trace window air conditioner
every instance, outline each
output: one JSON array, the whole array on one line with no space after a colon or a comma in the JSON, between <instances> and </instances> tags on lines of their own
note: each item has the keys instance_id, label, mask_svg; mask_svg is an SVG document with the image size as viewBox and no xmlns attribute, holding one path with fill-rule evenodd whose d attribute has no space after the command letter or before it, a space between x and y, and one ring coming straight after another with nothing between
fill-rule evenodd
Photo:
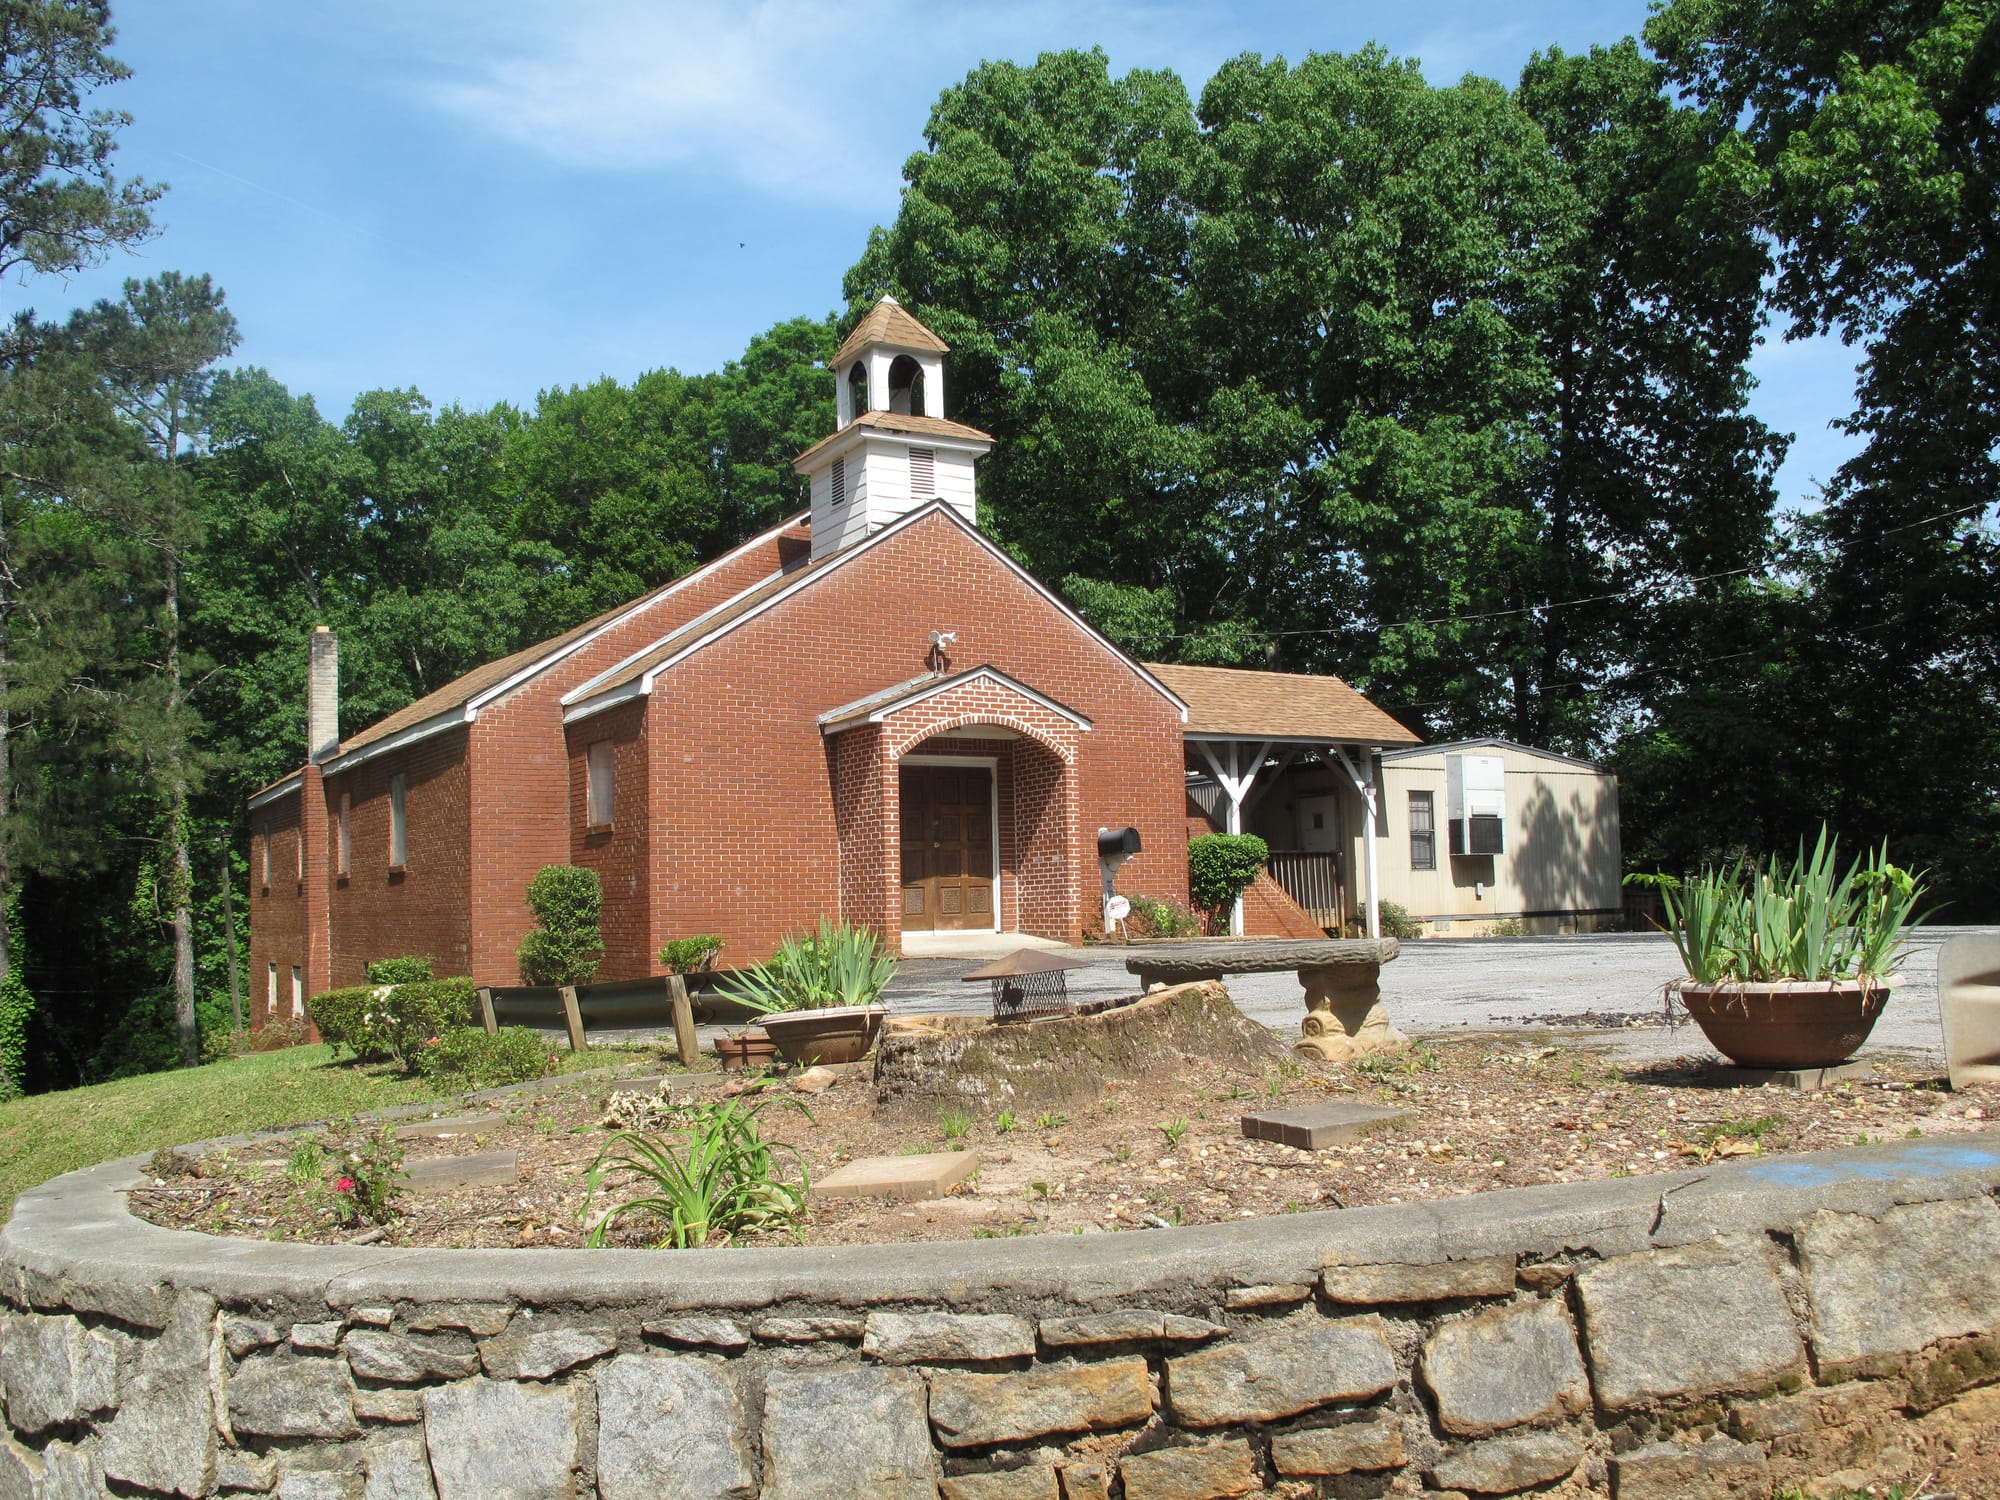
<instances>
[{"instance_id":1,"label":"window air conditioner","mask_svg":"<svg viewBox=\"0 0 2000 1500\"><path fill-rule=\"evenodd\" d=\"M1484 856L1504 854L1506 816L1504 763L1498 756L1447 755L1446 761L1448 830L1448 850L1454 856Z\"/></svg>"}]
</instances>

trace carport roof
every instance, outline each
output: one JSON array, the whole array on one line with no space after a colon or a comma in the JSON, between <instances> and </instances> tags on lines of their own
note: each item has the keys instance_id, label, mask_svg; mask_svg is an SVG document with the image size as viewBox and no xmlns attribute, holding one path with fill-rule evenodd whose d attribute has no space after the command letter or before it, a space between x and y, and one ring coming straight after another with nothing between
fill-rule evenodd
<instances>
[{"instance_id":1,"label":"carport roof","mask_svg":"<svg viewBox=\"0 0 2000 1500\"><path fill-rule=\"evenodd\" d=\"M1184 736L1318 744L1418 745L1422 739L1336 676L1151 663L1145 669L1163 682L1189 706Z\"/></svg>"}]
</instances>

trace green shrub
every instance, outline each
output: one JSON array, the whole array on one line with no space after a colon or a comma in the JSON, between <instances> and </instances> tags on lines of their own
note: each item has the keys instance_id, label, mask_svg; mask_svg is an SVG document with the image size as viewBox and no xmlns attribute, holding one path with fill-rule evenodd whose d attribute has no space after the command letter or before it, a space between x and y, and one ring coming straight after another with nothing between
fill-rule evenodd
<instances>
[{"instance_id":1,"label":"green shrub","mask_svg":"<svg viewBox=\"0 0 2000 1500\"><path fill-rule=\"evenodd\" d=\"M370 985L394 985L429 982L433 977L432 963L428 957L413 955L375 961L366 965L365 974Z\"/></svg>"},{"instance_id":2,"label":"green shrub","mask_svg":"<svg viewBox=\"0 0 2000 1500\"><path fill-rule=\"evenodd\" d=\"M469 977L459 977L371 992L377 995L363 1021L362 1042L395 1060L407 1072L418 1072L422 1052L432 1039L469 1023L476 1003L476 988Z\"/></svg>"},{"instance_id":3,"label":"green shrub","mask_svg":"<svg viewBox=\"0 0 2000 1500\"><path fill-rule=\"evenodd\" d=\"M822 918L813 932L786 938L769 961L751 969L733 972L718 984L718 994L761 1013L874 1004L896 970L896 960L881 952L879 939L873 931Z\"/></svg>"},{"instance_id":4,"label":"green shrub","mask_svg":"<svg viewBox=\"0 0 2000 1500\"><path fill-rule=\"evenodd\" d=\"M1515 938L1528 936L1526 923L1521 918L1507 918L1491 922L1486 931L1487 936L1497 938Z\"/></svg>"},{"instance_id":5,"label":"green shrub","mask_svg":"<svg viewBox=\"0 0 2000 1500\"><path fill-rule=\"evenodd\" d=\"M1402 940L1413 940L1423 937L1423 926L1421 922L1411 917L1407 909L1399 903L1391 901L1380 901L1378 906L1381 935Z\"/></svg>"},{"instance_id":6,"label":"green shrub","mask_svg":"<svg viewBox=\"0 0 2000 1500\"><path fill-rule=\"evenodd\" d=\"M1253 882L1269 855L1268 844L1256 835L1207 834L1190 840L1187 848L1191 905L1215 919L1223 915Z\"/></svg>"},{"instance_id":7,"label":"green shrub","mask_svg":"<svg viewBox=\"0 0 2000 1500\"><path fill-rule=\"evenodd\" d=\"M527 1027L502 1027L490 1035L476 1025L451 1027L419 1050L417 1071L427 1079L455 1086L487 1088L528 1081L555 1071L560 1066L545 1039Z\"/></svg>"},{"instance_id":8,"label":"green shrub","mask_svg":"<svg viewBox=\"0 0 2000 1500\"><path fill-rule=\"evenodd\" d=\"M806 1207L810 1193L809 1170L795 1147L762 1139L758 1115L773 1104L796 1109L811 1122L811 1111L790 1095L766 1095L676 1106L673 1117L683 1128L678 1140L662 1133L620 1132L609 1139L588 1172L584 1212L589 1246L602 1248L619 1220L629 1215L652 1219L664 1227L658 1248L699 1248L710 1243L725 1245L744 1232L794 1227ZM630 1172L645 1186L640 1195L608 1208L593 1223L591 1213L605 1178L612 1172ZM781 1180L781 1153L790 1155L801 1178L796 1187Z\"/></svg>"},{"instance_id":9,"label":"green shrub","mask_svg":"<svg viewBox=\"0 0 2000 1500\"><path fill-rule=\"evenodd\" d=\"M1136 895L1129 898L1131 908L1126 925L1132 936L1173 938L1197 935L1201 929L1200 920L1182 904L1170 898Z\"/></svg>"},{"instance_id":10,"label":"green shrub","mask_svg":"<svg viewBox=\"0 0 2000 1500\"><path fill-rule=\"evenodd\" d=\"M311 997L306 1002L308 1016L322 1039L338 1053L343 1047L358 1056L363 1053L366 1028L365 1018L369 1013L379 988L373 984L326 991Z\"/></svg>"},{"instance_id":11,"label":"green shrub","mask_svg":"<svg viewBox=\"0 0 2000 1500\"><path fill-rule=\"evenodd\" d=\"M682 975L710 970L724 945L723 939L710 933L668 941L660 951L659 960L671 973Z\"/></svg>"},{"instance_id":12,"label":"green shrub","mask_svg":"<svg viewBox=\"0 0 2000 1500\"><path fill-rule=\"evenodd\" d=\"M523 982L530 985L568 986L583 983L595 977L603 951L600 926L602 897L598 872L584 867L553 865L543 867L527 887L527 903L540 925L525 937L517 952Z\"/></svg>"}]
</instances>

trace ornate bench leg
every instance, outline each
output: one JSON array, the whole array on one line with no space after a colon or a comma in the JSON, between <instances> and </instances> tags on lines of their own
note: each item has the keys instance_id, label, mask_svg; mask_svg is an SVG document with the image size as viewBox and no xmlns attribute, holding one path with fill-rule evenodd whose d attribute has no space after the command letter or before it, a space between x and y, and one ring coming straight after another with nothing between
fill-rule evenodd
<instances>
[{"instance_id":1,"label":"ornate bench leg","mask_svg":"<svg viewBox=\"0 0 2000 1500\"><path fill-rule=\"evenodd\" d=\"M1327 1062L1342 1062L1355 1055L1407 1045L1408 1038L1393 1026L1379 992L1379 963L1352 963L1298 970L1308 1011L1302 1023L1302 1036L1294 1050Z\"/></svg>"}]
</instances>

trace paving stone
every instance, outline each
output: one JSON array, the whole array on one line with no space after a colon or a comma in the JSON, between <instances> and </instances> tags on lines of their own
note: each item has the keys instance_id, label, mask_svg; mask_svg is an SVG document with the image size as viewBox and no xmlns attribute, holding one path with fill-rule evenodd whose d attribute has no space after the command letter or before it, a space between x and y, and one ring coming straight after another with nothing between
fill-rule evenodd
<instances>
[{"instance_id":1,"label":"paving stone","mask_svg":"<svg viewBox=\"0 0 2000 1500\"><path fill-rule=\"evenodd\" d=\"M219 1452L216 1470L216 1488L223 1492L269 1493L277 1485L277 1460L275 1456L263 1456L236 1449L224 1449Z\"/></svg>"},{"instance_id":2,"label":"paving stone","mask_svg":"<svg viewBox=\"0 0 2000 1500\"><path fill-rule=\"evenodd\" d=\"M409 1192L421 1195L442 1194L469 1188L508 1185L517 1181L519 1174L518 1153L508 1150L415 1161L406 1165L400 1185Z\"/></svg>"},{"instance_id":3,"label":"paving stone","mask_svg":"<svg viewBox=\"0 0 2000 1500\"><path fill-rule=\"evenodd\" d=\"M1006 1314L900 1313L871 1313L866 1320L861 1351L887 1364L982 1362L1034 1356L1036 1346L1033 1326L1024 1318Z\"/></svg>"},{"instance_id":4,"label":"paving stone","mask_svg":"<svg viewBox=\"0 0 2000 1500\"><path fill-rule=\"evenodd\" d=\"M414 1434L406 1437L379 1439L366 1450L366 1482L362 1500L435 1500L436 1492L431 1476L428 1455L423 1437Z\"/></svg>"},{"instance_id":5,"label":"paving stone","mask_svg":"<svg viewBox=\"0 0 2000 1500\"><path fill-rule=\"evenodd\" d=\"M1502 1307L1442 1324L1425 1344L1420 1363L1421 1379L1435 1400L1440 1423L1449 1434L1481 1437L1506 1428L1583 1410L1590 1400L1589 1385L1567 1309L1558 1301L1530 1301Z\"/></svg>"},{"instance_id":6,"label":"paving stone","mask_svg":"<svg viewBox=\"0 0 2000 1500\"><path fill-rule=\"evenodd\" d=\"M127 1336L91 1330L74 1318L28 1314L8 1318L0 1338L0 1383L4 1383L9 1423L19 1434L32 1435L58 1425L74 1424L90 1413L113 1406L117 1402L116 1376L119 1342Z\"/></svg>"},{"instance_id":7,"label":"paving stone","mask_svg":"<svg viewBox=\"0 0 2000 1500\"><path fill-rule=\"evenodd\" d=\"M1914 1353L1937 1340L2000 1329L2000 1211L1991 1200L1981 1197L1903 1206L1888 1210L1879 1221L1861 1215L1818 1212L1801 1227L1796 1240L1810 1311L1810 1334L1820 1366L1842 1372L1864 1362Z\"/></svg>"},{"instance_id":8,"label":"paving stone","mask_svg":"<svg viewBox=\"0 0 2000 1500\"><path fill-rule=\"evenodd\" d=\"M899 1200L939 1199L978 1168L981 1159L975 1151L861 1158L843 1165L814 1183L813 1192L819 1198L866 1197Z\"/></svg>"},{"instance_id":9,"label":"paving stone","mask_svg":"<svg viewBox=\"0 0 2000 1500\"><path fill-rule=\"evenodd\" d=\"M1167 1361L1166 1394L1175 1420L1196 1427L1275 1420L1336 1402L1362 1401L1392 1387L1398 1374L1378 1317L1367 1316L1302 1325L1259 1338L1230 1343Z\"/></svg>"},{"instance_id":10,"label":"paving stone","mask_svg":"<svg viewBox=\"0 0 2000 1500\"><path fill-rule=\"evenodd\" d=\"M285 1335L277 1325L267 1321L238 1318L226 1318L224 1324L224 1341L229 1353L239 1359L253 1350L282 1342Z\"/></svg>"},{"instance_id":11,"label":"paving stone","mask_svg":"<svg viewBox=\"0 0 2000 1500\"><path fill-rule=\"evenodd\" d=\"M751 1338L750 1328L743 1323L733 1319L711 1316L691 1316L648 1322L641 1326L644 1335L685 1347L705 1347L734 1352L747 1348Z\"/></svg>"},{"instance_id":12,"label":"paving stone","mask_svg":"<svg viewBox=\"0 0 2000 1500\"><path fill-rule=\"evenodd\" d=\"M423 1392L427 1453L440 1500L572 1500L581 1430L578 1390L571 1386L532 1386L478 1379Z\"/></svg>"},{"instance_id":13,"label":"paving stone","mask_svg":"<svg viewBox=\"0 0 2000 1500\"><path fill-rule=\"evenodd\" d=\"M925 1381L913 1371L865 1367L773 1371L767 1382L763 1423L764 1486L760 1500L845 1500L866 1494L872 1500L936 1500L938 1474L927 1415Z\"/></svg>"},{"instance_id":14,"label":"paving stone","mask_svg":"<svg viewBox=\"0 0 2000 1500\"><path fill-rule=\"evenodd\" d=\"M192 1496L207 1494L216 1461L216 1426L208 1368L210 1336L216 1309L213 1300L201 1293L181 1292L161 1334L146 1344L139 1357L137 1373L124 1384L117 1414L102 1431L104 1472L111 1478L142 1489Z\"/></svg>"},{"instance_id":15,"label":"paving stone","mask_svg":"<svg viewBox=\"0 0 2000 1500\"><path fill-rule=\"evenodd\" d=\"M356 1387L353 1396L353 1409L358 1420L398 1424L415 1423L422 1418L421 1394L415 1390L401 1389L375 1389Z\"/></svg>"},{"instance_id":16,"label":"paving stone","mask_svg":"<svg viewBox=\"0 0 2000 1500\"><path fill-rule=\"evenodd\" d=\"M1224 1289L1224 1306L1231 1311L1245 1311L1276 1307L1296 1306L1312 1296L1313 1286L1306 1284L1267 1284Z\"/></svg>"},{"instance_id":17,"label":"paving stone","mask_svg":"<svg viewBox=\"0 0 2000 1500\"><path fill-rule=\"evenodd\" d=\"M599 1412L598 1481L601 1500L648 1500L667 1494L691 1500L740 1500L757 1492L745 1413L732 1368L697 1356L622 1355L597 1370Z\"/></svg>"},{"instance_id":18,"label":"paving stone","mask_svg":"<svg viewBox=\"0 0 2000 1500\"><path fill-rule=\"evenodd\" d=\"M506 1329L514 1314L511 1307L498 1304L445 1303L424 1305L412 1310L408 1319L408 1327L414 1332L461 1331L481 1338L497 1335Z\"/></svg>"},{"instance_id":19,"label":"paving stone","mask_svg":"<svg viewBox=\"0 0 2000 1500\"><path fill-rule=\"evenodd\" d=\"M1241 1132L1245 1138L1270 1141L1310 1151L1319 1151L1378 1132L1402 1127L1414 1117L1408 1110L1348 1102L1329 1102L1290 1108L1249 1112L1241 1117Z\"/></svg>"},{"instance_id":20,"label":"paving stone","mask_svg":"<svg viewBox=\"0 0 2000 1500\"><path fill-rule=\"evenodd\" d=\"M482 1113L411 1122L400 1126L395 1131L398 1140L424 1139L450 1139L489 1133L507 1122L504 1116L488 1113Z\"/></svg>"},{"instance_id":21,"label":"paving stone","mask_svg":"<svg viewBox=\"0 0 2000 1500\"><path fill-rule=\"evenodd\" d=\"M1063 1500L1110 1500L1110 1485L1115 1472L1113 1461L1087 1458L1063 1464L1060 1470L1060 1481Z\"/></svg>"},{"instance_id":22,"label":"paving stone","mask_svg":"<svg viewBox=\"0 0 2000 1500\"><path fill-rule=\"evenodd\" d=\"M1584 1270L1575 1278L1582 1310L1585 1347L1599 1404L1617 1411L1669 1396L1761 1389L1803 1375L1806 1358L1764 1237L1732 1236L1683 1247L1619 1257Z\"/></svg>"},{"instance_id":23,"label":"paving stone","mask_svg":"<svg viewBox=\"0 0 2000 1500\"><path fill-rule=\"evenodd\" d=\"M527 1333L512 1333L480 1343L478 1354L487 1375L501 1379L543 1380L616 1350L617 1336L600 1329L551 1329Z\"/></svg>"},{"instance_id":24,"label":"paving stone","mask_svg":"<svg viewBox=\"0 0 2000 1500\"><path fill-rule=\"evenodd\" d=\"M832 1340L861 1340L866 1327L861 1319L830 1317L771 1317L758 1320L754 1326L755 1337L761 1341L781 1343L808 1343Z\"/></svg>"},{"instance_id":25,"label":"paving stone","mask_svg":"<svg viewBox=\"0 0 2000 1500\"><path fill-rule=\"evenodd\" d=\"M1516 1259L1512 1254L1422 1265L1331 1265L1322 1270L1321 1285L1329 1301L1358 1305L1384 1305L1512 1295L1516 1284Z\"/></svg>"},{"instance_id":26,"label":"paving stone","mask_svg":"<svg viewBox=\"0 0 2000 1500\"><path fill-rule=\"evenodd\" d=\"M1153 1406L1146 1361L1136 1356L1102 1363L1001 1375L941 1373L931 1377L930 1416L941 1443L948 1448L965 1448L1022 1442L1050 1435L1089 1432L1142 1424L1152 1416Z\"/></svg>"},{"instance_id":27,"label":"paving stone","mask_svg":"<svg viewBox=\"0 0 2000 1500\"><path fill-rule=\"evenodd\" d=\"M1035 1465L1022 1468L946 1478L939 1483L940 1500L1061 1500L1056 1469L1048 1465Z\"/></svg>"},{"instance_id":28,"label":"paving stone","mask_svg":"<svg viewBox=\"0 0 2000 1500\"><path fill-rule=\"evenodd\" d=\"M331 1351L338 1348L345 1325L342 1321L294 1324L291 1331L290 1342L294 1349L313 1351Z\"/></svg>"},{"instance_id":29,"label":"paving stone","mask_svg":"<svg viewBox=\"0 0 2000 1500\"><path fill-rule=\"evenodd\" d=\"M1126 1500L1223 1500L1248 1494L1258 1483L1252 1451L1247 1441L1233 1440L1188 1447L1166 1448L1119 1459Z\"/></svg>"},{"instance_id":30,"label":"paving stone","mask_svg":"<svg viewBox=\"0 0 2000 1500\"><path fill-rule=\"evenodd\" d=\"M227 1404L231 1427L237 1435L295 1438L346 1438L358 1432L353 1405L353 1386L346 1363L328 1359L281 1359L263 1355L243 1362L228 1380Z\"/></svg>"},{"instance_id":31,"label":"paving stone","mask_svg":"<svg viewBox=\"0 0 2000 1500\"><path fill-rule=\"evenodd\" d=\"M1611 1481L1616 1500L1766 1500L1771 1492L1771 1477L1763 1449L1718 1435L1702 1443L1657 1443L1610 1458Z\"/></svg>"},{"instance_id":32,"label":"paving stone","mask_svg":"<svg viewBox=\"0 0 2000 1500\"><path fill-rule=\"evenodd\" d=\"M432 1380L458 1379L474 1374L480 1366L476 1355L438 1348L420 1341L374 1330L350 1330L344 1341L344 1349L355 1377L397 1384L414 1384Z\"/></svg>"},{"instance_id":33,"label":"paving stone","mask_svg":"<svg viewBox=\"0 0 2000 1500\"><path fill-rule=\"evenodd\" d=\"M1798 1069L1763 1069L1718 1065L1709 1070L1717 1082L1731 1087L1754 1088L1768 1085L1806 1091L1820 1091L1869 1075L1873 1065L1865 1061L1852 1061L1825 1067Z\"/></svg>"},{"instance_id":34,"label":"paving stone","mask_svg":"<svg viewBox=\"0 0 2000 1500\"><path fill-rule=\"evenodd\" d=\"M1535 1432L1488 1439L1442 1457L1432 1468L1429 1476L1434 1486L1480 1494L1507 1494L1562 1478L1572 1472L1583 1458L1583 1448L1573 1436L1560 1432Z\"/></svg>"},{"instance_id":35,"label":"paving stone","mask_svg":"<svg viewBox=\"0 0 2000 1500\"><path fill-rule=\"evenodd\" d=\"M1395 1468L1406 1462L1401 1422L1393 1413L1381 1412L1365 1420L1331 1426L1277 1432L1272 1435L1272 1457L1279 1474L1327 1476Z\"/></svg>"}]
</instances>

